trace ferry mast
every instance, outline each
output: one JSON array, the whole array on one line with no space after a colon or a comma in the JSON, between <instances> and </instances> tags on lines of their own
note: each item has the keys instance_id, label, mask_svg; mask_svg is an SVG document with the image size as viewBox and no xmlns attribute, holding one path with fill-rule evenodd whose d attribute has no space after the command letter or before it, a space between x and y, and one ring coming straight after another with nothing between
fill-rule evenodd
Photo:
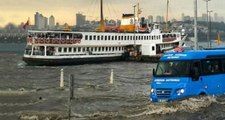
<instances>
[{"instance_id":1,"label":"ferry mast","mask_svg":"<svg viewBox=\"0 0 225 120\"><path fill-rule=\"evenodd\" d=\"M169 0L167 0L167 8L166 21L166 25L165 32L168 32L168 12Z\"/></svg>"},{"instance_id":2,"label":"ferry mast","mask_svg":"<svg viewBox=\"0 0 225 120\"><path fill-rule=\"evenodd\" d=\"M100 23L100 32L104 32L105 30L104 20L103 13L103 0L100 0L100 14L101 18Z\"/></svg>"}]
</instances>

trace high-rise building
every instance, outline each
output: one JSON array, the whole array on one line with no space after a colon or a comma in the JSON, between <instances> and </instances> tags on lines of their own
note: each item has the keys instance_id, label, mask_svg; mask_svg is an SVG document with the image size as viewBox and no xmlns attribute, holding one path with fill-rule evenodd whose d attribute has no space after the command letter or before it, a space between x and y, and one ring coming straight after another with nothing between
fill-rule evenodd
<instances>
[{"instance_id":1,"label":"high-rise building","mask_svg":"<svg viewBox=\"0 0 225 120\"><path fill-rule=\"evenodd\" d=\"M51 30L55 29L55 19L53 15L51 15L49 19L49 29Z\"/></svg>"},{"instance_id":2,"label":"high-rise building","mask_svg":"<svg viewBox=\"0 0 225 120\"><path fill-rule=\"evenodd\" d=\"M181 19L182 21L186 21L183 19L185 18L185 14L183 13L182 12Z\"/></svg>"},{"instance_id":3,"label":"high-rise building","mask_svg":"<svg viewBox=\"0 0 225 120\"><path fill-rule=\"evenodd\" d=\"M161 22L165 22L164 16L156 16L156 22L161 23Z\"/></svg>"},{"instance_id":4,"label":"high-rise building","mask_svg":"<svg viewBox=\"0 0 225 120\"><path fill-rule=\"evenodd\" d=\"M86 21L86 16L80 13L77 13L76 16L76 25L79 26L84 25Z\"/></svg>"},{"instance_id":5,"label":"high-rise building","mask_svg":"<svg viewBox=\"0 0 225 120\"><path fill-rule=\"evenodd\" d=\"M202 14L202 20L200 21L207 21L207 14L203 13L205 14Z\"/></svg>"},{"instance_id":6,"label":"high-rise building","mask_svg":"<svg viewBox=\"0 0 225 120\"><path fill-rule=\"evenodd\" d=\"M214 21L217 22L218 22L218 14L216 13L214 13Z\"/></svg>"},{"instance_id":7,"label":"high-rise building","mask_svg":"<svg viewBox=\"0 0 225 120\"><path fill-rule=\"evenodd\" d=\"M160 16L156 16L156 22L160 23L162 21L162 17Z\"/></svg>"},{"instance_id":8,"label":"high-rise building","mask_svg":"<svg viewBox=\"0 0 225 120\"><path fill-rule=\"evenodd\" d=\"M34 21L35 19L35 28L38 29L39 27L40 21L39 23L40 19L40 14L37 12L36 11L35 17Z\"/></svg>"},{"instance_id":9,"label":"high-rise building","mask_svg":"<svg viewBox=\"0 0 225 120\"><path fill-rule=\"evenodd\" d=\"M44 17L44 28L47 28L48 26L48 18L46 17Z\"/></svg>"},{"instance_id":10,"label":"high-rise building","mask_svg":"<svg viewBox=\"0 0 225 120\"><path fill-rule=\"evenodd\" d=\"M48 18L45 17L41 14L37 12L36 11L35 18L35 25L36 29L40 30L45 29L47 28L48 24Z\"/></svg>"},{"instance_id":11,"label":"high-rise building","mask_svg":"<svg viewBox=\"0 0 225 120\"><path fill-rule=\"evenodd\" d=\"M153 22L153 17L154 16L150 15L148 17L148 23L153 23L154 21Z\"/></svg>"}]
</instances>

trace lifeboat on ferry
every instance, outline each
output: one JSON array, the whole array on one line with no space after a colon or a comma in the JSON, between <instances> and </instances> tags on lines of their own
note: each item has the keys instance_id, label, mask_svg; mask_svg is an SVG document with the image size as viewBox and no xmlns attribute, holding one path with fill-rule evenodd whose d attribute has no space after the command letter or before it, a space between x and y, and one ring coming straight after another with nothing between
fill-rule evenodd
<instances>
[{"instance_id":1,"label":"lifeboat on ferry","mask_svg":"<svg viewBox=\"0 0 225 120\"><path fill-rule=\"evenodd\" d=\"M106 26L105 28L105 32L118 32L119 28L118 26Z\"/></svg>"}]
</instances>

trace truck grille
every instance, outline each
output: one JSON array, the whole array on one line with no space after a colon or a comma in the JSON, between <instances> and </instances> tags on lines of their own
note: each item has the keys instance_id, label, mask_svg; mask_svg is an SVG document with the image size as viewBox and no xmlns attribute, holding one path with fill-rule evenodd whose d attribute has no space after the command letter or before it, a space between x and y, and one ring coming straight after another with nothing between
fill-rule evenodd
<instances>
[{"instance_id":1,"label":"truck grille","mask_svg":"<svg viewBox=\"0 0 225 120\"><path fill-rule=\"evenodd\" d=\"M158 88L160 89L156 89L156 93L158 97L170 97L172 90L173 89L165 88Z\"/></svg>"}]
</instances>

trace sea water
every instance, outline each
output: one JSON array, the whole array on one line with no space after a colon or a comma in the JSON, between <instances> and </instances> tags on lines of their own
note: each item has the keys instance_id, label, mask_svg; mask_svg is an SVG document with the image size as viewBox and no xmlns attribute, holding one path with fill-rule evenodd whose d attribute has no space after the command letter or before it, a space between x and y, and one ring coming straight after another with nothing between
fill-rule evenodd
<instances>
[{"instance_id":1,"label":"sea water","mask_svg":"<svg viewBox=\"0 0 225 120\"><path fill-rule=\"evenodd\" d=\"M209 96L190 98L183 100L171 102L159 103L154 104L150 102L149 97L150 87L152 74L152 70L156 67L156 63L128 62L115 62L95 64L89 64L69 66L27 66L22 60L22 55L24 44L13 46L16 44L7 44L1 45L0 60L0 120L35 119L53 119L55 120L68 119L69 103L69 77L72 73L74 76L74 97L71 101L71 119L76 120L83 120L96 119L107 120L111 119L122 120L160 120L177 119L188 120L193 119L198 120L225 119L225 96ZM59 89L60 69L64 69L64 76L65 84L64 89ZM113 85L109 83L112 68L114 79ZM11 48L7 50L6 48Z\"/></svg>"}]
</instances>

